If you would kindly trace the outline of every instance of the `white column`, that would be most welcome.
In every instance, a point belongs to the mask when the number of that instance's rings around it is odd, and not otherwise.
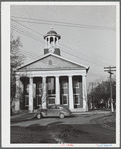
[[[55,48],[55,36],[53,36],[53,45]]]
[[[56,46],[58,49],[58,39],[57,37]]]
[[[15,102],[15,109],[16,111],[20,110],[20,77],[18,76],[16,76],[16,89]]]
[[[47,37],[45,37],[45,50],[47,47]]]
[[[72,76],[69,76],[69,109],[74,109],[74,105],[73,94],[73,89]]]
[[[59,80],[59,76],[56,76],[56,102],[54,103],[59,104],[60,104],[60,87]]]
[[[33,78],[31,76],[29,79],[29,111],[32,112],[33,110]]]
[[[50,48],[50,37],[48,37],[48,48]]]
[[[86,83],[86,75],[82,76],[82,85],[83,99],[83,108],[86,110],[84,111],[88,111],[88,107],[87,96]]]
[[[48,37],[46,37],[46,41],[47,41],[47,48],[50,48],[48,47],[48,41],[49,40]],[[48,39],[48,40],[47,40]]]
[[[43,89],[42,94],[42,108],[45,109],[46,107],[46,78],[45,75],[42,79],[42,85]]]

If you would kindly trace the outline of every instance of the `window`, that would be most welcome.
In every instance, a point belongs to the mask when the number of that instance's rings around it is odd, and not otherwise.
[[[50,109],[56,109],[58,108],[54,105],[53,107],[52,105]]]
[[[48,78],[48,86],[47,91],[48,89],[48,95],[56,94],[55,93],[55,78],[51,77],[52,78]]]
[[[77,95],[74,95],[74,105],[79,105],[80,103],[79,98],[80,100],[79,95],[75,94]]]
[[[79,88],[79,81],[80,80],[76,79],[74,81],[74,88]]]
[[[42,105],[41,95],[37,95],[37,106]]]
[[[25,95],[29,95],[29,84],[25,84]]]
[[[61,107],[57,106],[57,109],[61,109]]]
[[[64,105],[68,105],[68,95],[64,95],[66,94],[62,95],[62,104]]]
[[[38,95],[42,94],[42,84],[39,82],[37,82],[37,93]]]
[[[29,95],[25,95],[25,106],[28,106],[29,104]]]
[[[63,90],[65,88],[67,88],[67,80],[65,79],[66,80],[62,80],[62,86]]]
[[[48,98],[49,104],[55,104],[55,98],[54,97],[50,97]]]
[[[52,65],[52,60],[49,60],[48,63],[50,65]]]

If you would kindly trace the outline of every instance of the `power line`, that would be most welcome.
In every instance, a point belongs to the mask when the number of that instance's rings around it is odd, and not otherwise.
[[[70,48],[62,44],[59,45],[63,45],[61,46],[65,47],[72,51]],[[102,62],[102,63],[107,64],[107,63]],[[38,33],[39,34],[41,35],[43,34]],[[36,34],[37,32],[35,30]],[[85,55],[82,53],[81,53],[81,54]],[[21,25],[20,22],[19,24]],[[16,23],[18,23],[17,21]],[[33,29],[32,31],[34,31]],[[87,54],[86,56],[88,56]],[[26,27],[26,26],[25,25],[25,27]],[[30,29],[30,28],[29,27],[29,29]],[[29,34],[30,34],[30,33],[29,32]],[[79,54],[80,54],[80,53],[79,52]],[[90,56],[89,55],[89,57],[90,57]],[[96,61],[97,61],[97,60],[96,59]],[[103,65],[102,64],[102,66],[103,66]]]
[[[61,49],[63,52],[67,53],[80,59],[83,60],[87,61],[94,64],[99,65],[99,64],[92,62],[83,58],[81,58],[77,56],[67,52],[68,51],[65,51]],[[101,64],[100,66],[102,66]]]
[[[82,59],[89,62],[94,64],[93,64],[100,65],[100,66],[104,66],[100,64],[98,64],[94,62],[91,62],[92,61],[86,60],[86,59],[78,57],[78,56],[71,54],[61,49],[64,52],[76,57],[82,60]],[[31,37],[34,37],[33,39],[35,40],[41,41],[42,43],[45,43],[39,39],[38,39],[29,33],[29,36],[31,38]],[[24,32],[17,28],[16,29],[22,32]],[[24,33],[25,34],[25,33]],[[28,35],[27,35],[28,36]],[[31,36],[31,37],[30,36]],[[70,48],[69,48],[70,49]],[[72,50],[71,51],[72,51]]]
[[[68,47],[62,44],[59,44],[66,48],[71,50],[72,52],[71,48]],[[79,53],[79,52],[77,53],[85,55],[84,53]],[[86,54],[86,56],[90,57],[91,58],[90,56]],[[104,62],[103,62],[101,63],[108,64]],[[97,61],[99,60],[93,59]],[[75,50],[74,49],[74,51],[75,51]]]
[[[98,64],[93,62],[92,62],[83,58],[81,58],[77,56],[65,51],[61,49],[62,51],[66,53],[76,57],[82,60],[84,60],[97,65],[98,65],[100,64]],[[100,65],[100,66],[104,66],[102,65]],[[28,36],[28,35],[27,34],[27,36]],[[31,37],[30,36],[30,38],[31,38]],[[34,39],[34,38],[33,37],[33,39]],[[36,40],[36,39],[35,38],[35,40]],[[37,40],[38,40],[38,39],[37,38]]]
[[[104,28],[100,28],[86,27],[87,26],[84,27],[71,25],[68,25],[64,24],[66,25],[62,24],[58,24],[54,23],[54,25],[59,26],[73,27],[80,28],[92,29],[103,30],[113,31],[114,30],[110,30],[105,28],[104,30]],[[13,20],[13,21],[24,22],[29,23],[42,24],[51,25],[53,23],[46,23],[38,22],[24,21],[17,20]]]
[[[40,33],[39,33],[36,31],[28,27],[27,27],[24,25],[12,19],[12,21],[14,21],[24,27],[31,30],[32,31],[38,34],[44,36]]]
[[[25,51],[21,51],[22,54],[29,56],[31,56],[32,59],[35,59],[40,58],[36,56],[29,53]]]
[[[113,75],[112,71],[116,71],[117,70],[113,69],[117,67],[113,67],[109,66],[110,67],[104,67],[105,70],[104,71],[108,72],[110,75],[110,93],[111,107],[111,112],[114,112],[113,103],[112,90],[112,73]]]
[[[38,39],[40,38],[27,31],[17,26],[12,24],[12,27],[27,34],[29,34],[29,36],[31,36],[37,39]],[[40,39],[40,41],[41,41],[41,40]],[[42,42],[43,42],[43,41],[42,40]]]
[[[36,58],[38,54],[34,52],[34,53],[24,49],[24,48],[21,49],[25,51],[23,52],[30,53],[32,55],[36,56]],[[42,56],[41,54],[40,56]]]
[[[16,21],[22,22],[26,22],[33,23],[43,24],[43,23],[41,23],[43,22],[48,22],[46,23],[45,24],[48,24],[49,22],[49,25],[53,23],[54,23],[54,25],[64,26],[73,27],[77,27],[81,28],[79,27],[83,28],[98,29],[105,30],[109,30],[113,31],[113,28],[109,27],[97,26],[91,25],[79,24],[68,22],[70,23],[65,22],[55,21],[41,20],[39,19],[27,18],[19,17],[11,16],[14,18],[19,18],[24,19],[37,21],[43,21],[41,22],[37,22],[23,21],[18,20]]]
[[[25,48],[19,47],[19,52],[25,55],[27,55],[27,57],[29,57],[33,59],[37,59],[38,57],[33,53],[26,51],[22,51],[26,49],[23,49]],[[22,49],[22,50],[21,51],[21,49]]]
[[[17,28],[14,29],[14,26],[13,29],[11,30],[13,30],[20,33],[24,35],[29,37],[30,38],[35,40],[36,41],[40,41],[38,42],[45,43],[40,40],[32,36],[28,35],[27,35],[22,31],[21,31],[18,29]],[[15,29],[19,30],[17,31]],[[21,32],[22,32],[23,33],[21,33]]]

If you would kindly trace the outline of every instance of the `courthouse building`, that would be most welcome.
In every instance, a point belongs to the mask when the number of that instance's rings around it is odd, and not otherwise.
[[[62,37],[58,34],[52,29],[52,30],[47,33],[47,34],[43,36],[45,41],[45,45],[44,54],[40,59],[33,61],[16,69],[16,88],[18,88],[18,86],[22,86],[22,90],[23,94],[22,99],[20,100],[18,92],[16,92],[15,109],[15,110],[26,109],[32,111],[40,107],[41,105],[44,109],[45,108],[49,105],[50,105],[54,104],[67,106],[70,110],[75,111],[86,111],[87,98],[86,83],[86,78],[89,68],[89,67],[82,65],[62,57],[61,55],[61,51],[58,46],[58,42],[61,38]]]

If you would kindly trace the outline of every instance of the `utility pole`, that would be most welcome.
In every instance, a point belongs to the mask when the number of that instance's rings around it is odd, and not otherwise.
[[[112,78],[111,78],[113,73],[111,72],[113,71],[117,71],[113,69],[117,67],[113,67],[109,66],[110,67],[104,67],[105,70],[104,71],[108,72],[110,75],[110,92],[111,106],[111,112],[114,112],[113,103],[112,90]]]
[[[92,109],[94,109],[94,105],[93,94],[92,97]],[[92,93],[93,91],[93,81],[92,83]]]

